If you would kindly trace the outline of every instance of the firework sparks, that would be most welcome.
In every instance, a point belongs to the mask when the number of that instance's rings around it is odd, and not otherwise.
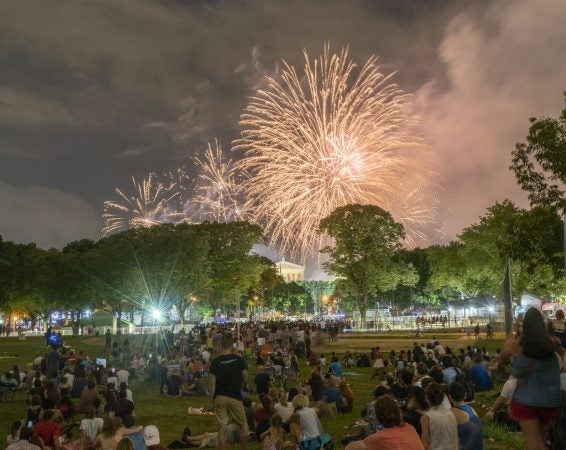
[[[194,159],[200,169],[197,183],[195,201],[200,204],[201,208],[200,214],[203,220],[211,220],[219,222],[226,222],[237,219],[240,215],[237,198],[236,180],[234,170],[234,165],[232,159],[226,158],[220,145],[215,140],[215,145],[211,146],[209,142],[202,158],[196,157]]]
[[[105,201],[103,217],[105,224],[102,231],[105,236],[113,233],[131,228],[147,227],[178,220],[178,212],[170,209],[173,200],[179,195],[179,191],[158,181],[155,173],[150,173],[147,178],[139,182],[132,176],[133,195],[128,195],[118,188],[114,189],[118,197],[118,201]]]
[[[420,227],[431,222],[434,216],[434,209],[424,193],[432,173],[425,163],[427,147],[415,131],[418,120],[408,112],[408,96],[379,71],[376,58],[372,57],[359,69],[348,57],[348,50],[344,49],[338,54],[332,54],[327,44],[320,58],[311,62],[305,50],[304,78],[300,78],[295,68],[285,62],[280,81],[269,77],[266,89],[259,91],[250,101],[241,117],[242,135],[233,149],[245,152],[244,158],[236,164],[236,169],[246,175],[241,185],[250,219],[263,225],[273,244],[278,244],[283,252],[304,259],[315,254],[326,238],[317,234],[319,222],[337,207],[352,203],[375,204],[389,211],[406,226],[409,243],[424,237]]]

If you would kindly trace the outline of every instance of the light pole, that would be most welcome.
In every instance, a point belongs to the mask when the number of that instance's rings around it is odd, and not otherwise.
[[[239,281],[239,277],[235,276],[232,279],[232,280],[234,284],[236,300],[236,315],[237,325],[236,329],[237,331],[236,342],[239,342],[240,332],[240,302]]]

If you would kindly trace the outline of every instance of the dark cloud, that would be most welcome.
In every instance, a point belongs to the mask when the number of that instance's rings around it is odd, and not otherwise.
[[[167,1],[139,0],[83,2],[68,0],[53,4],[34,0],[4,3],[0,17],[0,176],[3,190],[19,196],[29,186],[79,195],[100,214],[103,201],[113,195],[114,186],[127,186],[130,176],[173,168],[185,162],[215,137],[226,147],[237,135],[239,114],[265,74],[276,74],[282,59],[302,67],[302,48],[317,56],[328,40],[336,49],[349,44],[351,57],[361,63],[375,53],[386,72],[398,71],[394,80],[404,89],[414,94],[438,160],[444,185],[440,201],[440,212],[448,239],[477,218],[496,199],[522,197],[508,168],[512,145],[526,134],[529,116],[537,114],[556,115],[560,107],[565,69],[561,56],[566,40],[560,20],[566,11],[562,0],[548,0],[543,7],[529,0],[502,1],[380,0],[283,0]],[[71,216],[61,226],[76,231],[84,228],[77,217],[75,225]],[[22,241],[34,240],[31,224],[28,236],[17,234]],[[52,241],[42,238],[47,246],[61,239],[56,233]]]
[[[99,215],[93,207],[75,194],[39,186],[21,187],[0,183],[0,228],[3,239],[19,242],[35,242],[41,247],[61,247],[74,240],[85,238],[97,239],[100,235],[99,231],[101,225]]]

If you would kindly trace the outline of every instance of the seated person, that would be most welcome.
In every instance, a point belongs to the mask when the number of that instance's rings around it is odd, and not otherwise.
[[[127,415],[124,419],[123,424],[124,428],[130,432],[126,437],[128,439],[132,441],[135,450],[146,450],[146,445],[144,441],[144,436],[143,431],[136,428],[135,423],[135,418],[131,415]]]
[[[53,448],[57,450],[61,450],[59,435],[60,435],[60,425],[53,421],[54,415],[53,410],[47,410],[43,415],[43,419],[38,423],[33,426],[33,430],[42,440],[46,447]]]
[[[369,436],[362,440],[351,442],[346,448],[346,450],[375,450],[386,449],[409,450],[425,450],[416,431],[412,425],[402,422],[401,413],[396,401],[386,394],[376,399],[374,407],[376,416],[379,421],[384,427],[382,430]]]
[[[207,384],[205,380],[201,378],[200,373],[196,372],[191,382],[187,382],[187,387],[183,389],[182,394],[189,396],[208,396],[209,394]]]
[[[342,407],[341,394],[339,388],[339,382],[337,378],[334,377],[327,381],[327,387],[324,388],[321,393],[321,400],[318,405],[321,413],[321,415],[331,415],[335,414],[340,411]]]
[[[272,382],[271,377],[269,373],[265,372],[263,365],[258,365],[257,369],[257,373],[254,379],[256,386],[256,391],[259,396],[266,395],[269,391],[272,386]]]
[[[168,449],[160,444],[160,436],[158,428],[154,425],[147,425],[143,430],[143,435],[145,444],[148,450],[166,450]]]
[[[218,447],[218,432],[206,432],[199,435],[193,436],[185,436],[186,442],[191,447],[198,447],[202,448],[207,447]],[[226,442],[229,444],[240,442],[240,429],[238,425],[231,423],[226,427]]]
[[[464,402],[466,394],[466,390],[463,384],[459,382],[455,382],[450,385],[450,397],[455,407],[451,409],[457,421],[459,444],[461,449],[483,449],[483,426],[481,421],[472,407]]]
[[[508,410],[508,406],[512,399],[517,381],[513,376],[510,376],[503,386],[500,394],[492,406],[492,407],[487,410],[486,415],[488,419],[492,420],[506,428],[509,431],[515,432],[520,430],[520,424],[509,417]]]
[[[172,373],[167,377],[166,382],[164,386],[163,393],[168,396],[182,396],[182,385],[183,381],[181,375],[180,377],[179,369],[174,369]]]
[[[341,364],[340,364],[339,360],[335,355],[333,358],[332,356],[332,361],[329,368],[329,373],[339,378],[342,377],[342,373],[343,373]]]
[[[133,415],[134,411],[134,403],[127,399],[127,393],[124,391],[120,391],[119,398],[115,404],[113,409],[115,416],[122,420],[128,415]]]

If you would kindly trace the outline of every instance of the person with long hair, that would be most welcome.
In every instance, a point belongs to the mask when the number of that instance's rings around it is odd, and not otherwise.
[[[144,430],[142,426],[126,429],[122,427],[122,420],[118,417],[113,417],[115,418],[105,420],[103,424],[102,431],[96,438],[93,447],[103,450],[117,450],[118,445],[125,436]]]
[[[344,414],[347,413],[352,412],[354,401],[354,394],[352,390],[348,384],[344,379],[339,382],[339,389],[341,397],[343,397],[343,402],[342,400],[340,410],[339,412]]]
[[[523,320],[522,334],[519,339],[511,337],[505,342],[502,352],[502,357],[512,357],[513,375],[518,380],[510,406],[510,416],[519,422],[523,431],[526,450],[542,450],[547,448],[545,442],[547,433],[556,419],[561,398],[560,387],[560,362],[556,352],[556,344],[549,334],[543,315],[537,308],[532,307],[527,310]]]
[[[260,438],[263,443],[263,450],[282,450],[285,439],[285,431],[283,427],[283,423],[282,419],[280,415],[276,413],[271,418],[270,427],[266,431],[261,434]]]

